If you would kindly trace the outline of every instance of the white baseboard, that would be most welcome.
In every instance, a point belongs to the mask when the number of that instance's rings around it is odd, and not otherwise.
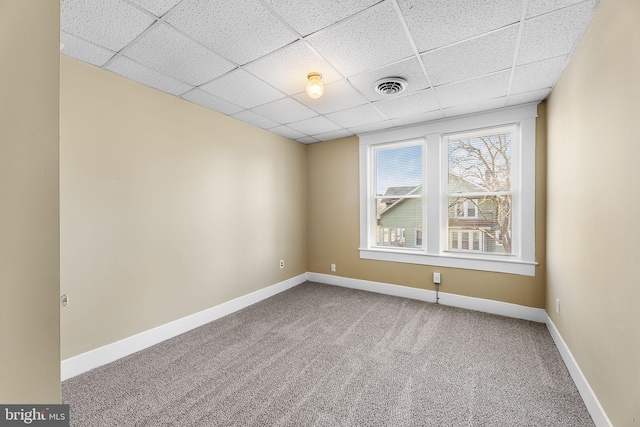
[[[439,292],[439,304],[446,305],[527,320],[534,321],[540,323],[546,323],[547,316],[544,309],[530,307],[514,304],[447,293]],[[307,279],[311,281],[362,290],[395,296],[409,298],[429,302],[436,302],[436,292],[434,291],[378,282],[347,278],[338,276],[308,272]]]
[[[308,272],[224,303],[110,344],[61,361],[61,380],[65,380],[139,351],[254,304],[279,293],[294,287],[308,280],[316,282],[435,303],[436,292],[434,291],[378,282],[347,278],[339,276]],[[545,323],[576,385],[587,408],[597,427],[613,427],[611,423],[569,349],[545,310],[513,304],[440,292],[439,297],[440,304],[538,322]]]
[[[65,380],[139,351],[242,309],[307,281],[307,273],[300,275],[210,308],[121,340],[70,358],[61,361],[61,380]]]
[[[597,427],[611,427],[613,426],[588,382],[572,354],[550,317],[547,316],[546,325],[575,384],[594,422]]]

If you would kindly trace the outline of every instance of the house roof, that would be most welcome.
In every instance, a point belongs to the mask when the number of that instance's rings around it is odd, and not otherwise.
[[[415,194],[423,187],[419,185],[417,186],[402,186],[388,187],[383,196],[405,196]],[[390,198],[385,200],[387,206],[377,212],[378,217],[383,214],[389,211],[405,200],[404,198]],[[449,179],[454,179],[459,181],[480,192],[486,191],[486,189],[460,176],[449,172]]]
[[[386,192],[385,192],[384,196],[405,196],[415,194],[423,187],[419,185],[417,186],[408,186],[392,187],[388,187]],[[404,200],[404,198],[385,199],[388,205],[377,213],[378,217],[392,209]]]
[[[396,187],[388,187],[384,194],[384,196],[396,196],[407,195],[414,192],[414,190],[416,190],[422,186],[398,186]]]

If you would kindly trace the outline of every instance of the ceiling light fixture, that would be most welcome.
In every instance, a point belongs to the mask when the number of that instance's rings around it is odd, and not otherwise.
[[[320,73],[314,72],[308,74],[308,82],[306,87],[306,91],[309,96],[314,99],[319,98],[323,94],[324,90],[324,86],[321,80],[322,76]]]

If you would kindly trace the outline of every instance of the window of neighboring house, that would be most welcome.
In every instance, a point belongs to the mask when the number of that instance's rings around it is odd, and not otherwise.
[[[534,213],[535,209],[535,105],[527,105],[467,117],[451,119],[364,135],[360,139],[361,235],[361,258],[532,275],[535,271]]]
[[[466,199],[456,198],[452,207],[452,213],[454,216],[454,218],[477,218],[478,214],[478,200],[474,199]]]
[[[483,252],[485,247],[484,233],[482,231],[474,230],[469,230],[449,229],[449,250],[479,252]]]

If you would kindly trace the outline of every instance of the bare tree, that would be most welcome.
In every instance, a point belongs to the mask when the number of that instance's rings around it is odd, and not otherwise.
[[[474,137],[466,139],[449,140],[449,176],[450,210],[464,201],[474,204],[479,221],[467,221],[465,228],[479,231],[502,246],[507,254],[512,252],[512,206],[511,183],[511,138],[509,133],[499,133],[491,135]]]

